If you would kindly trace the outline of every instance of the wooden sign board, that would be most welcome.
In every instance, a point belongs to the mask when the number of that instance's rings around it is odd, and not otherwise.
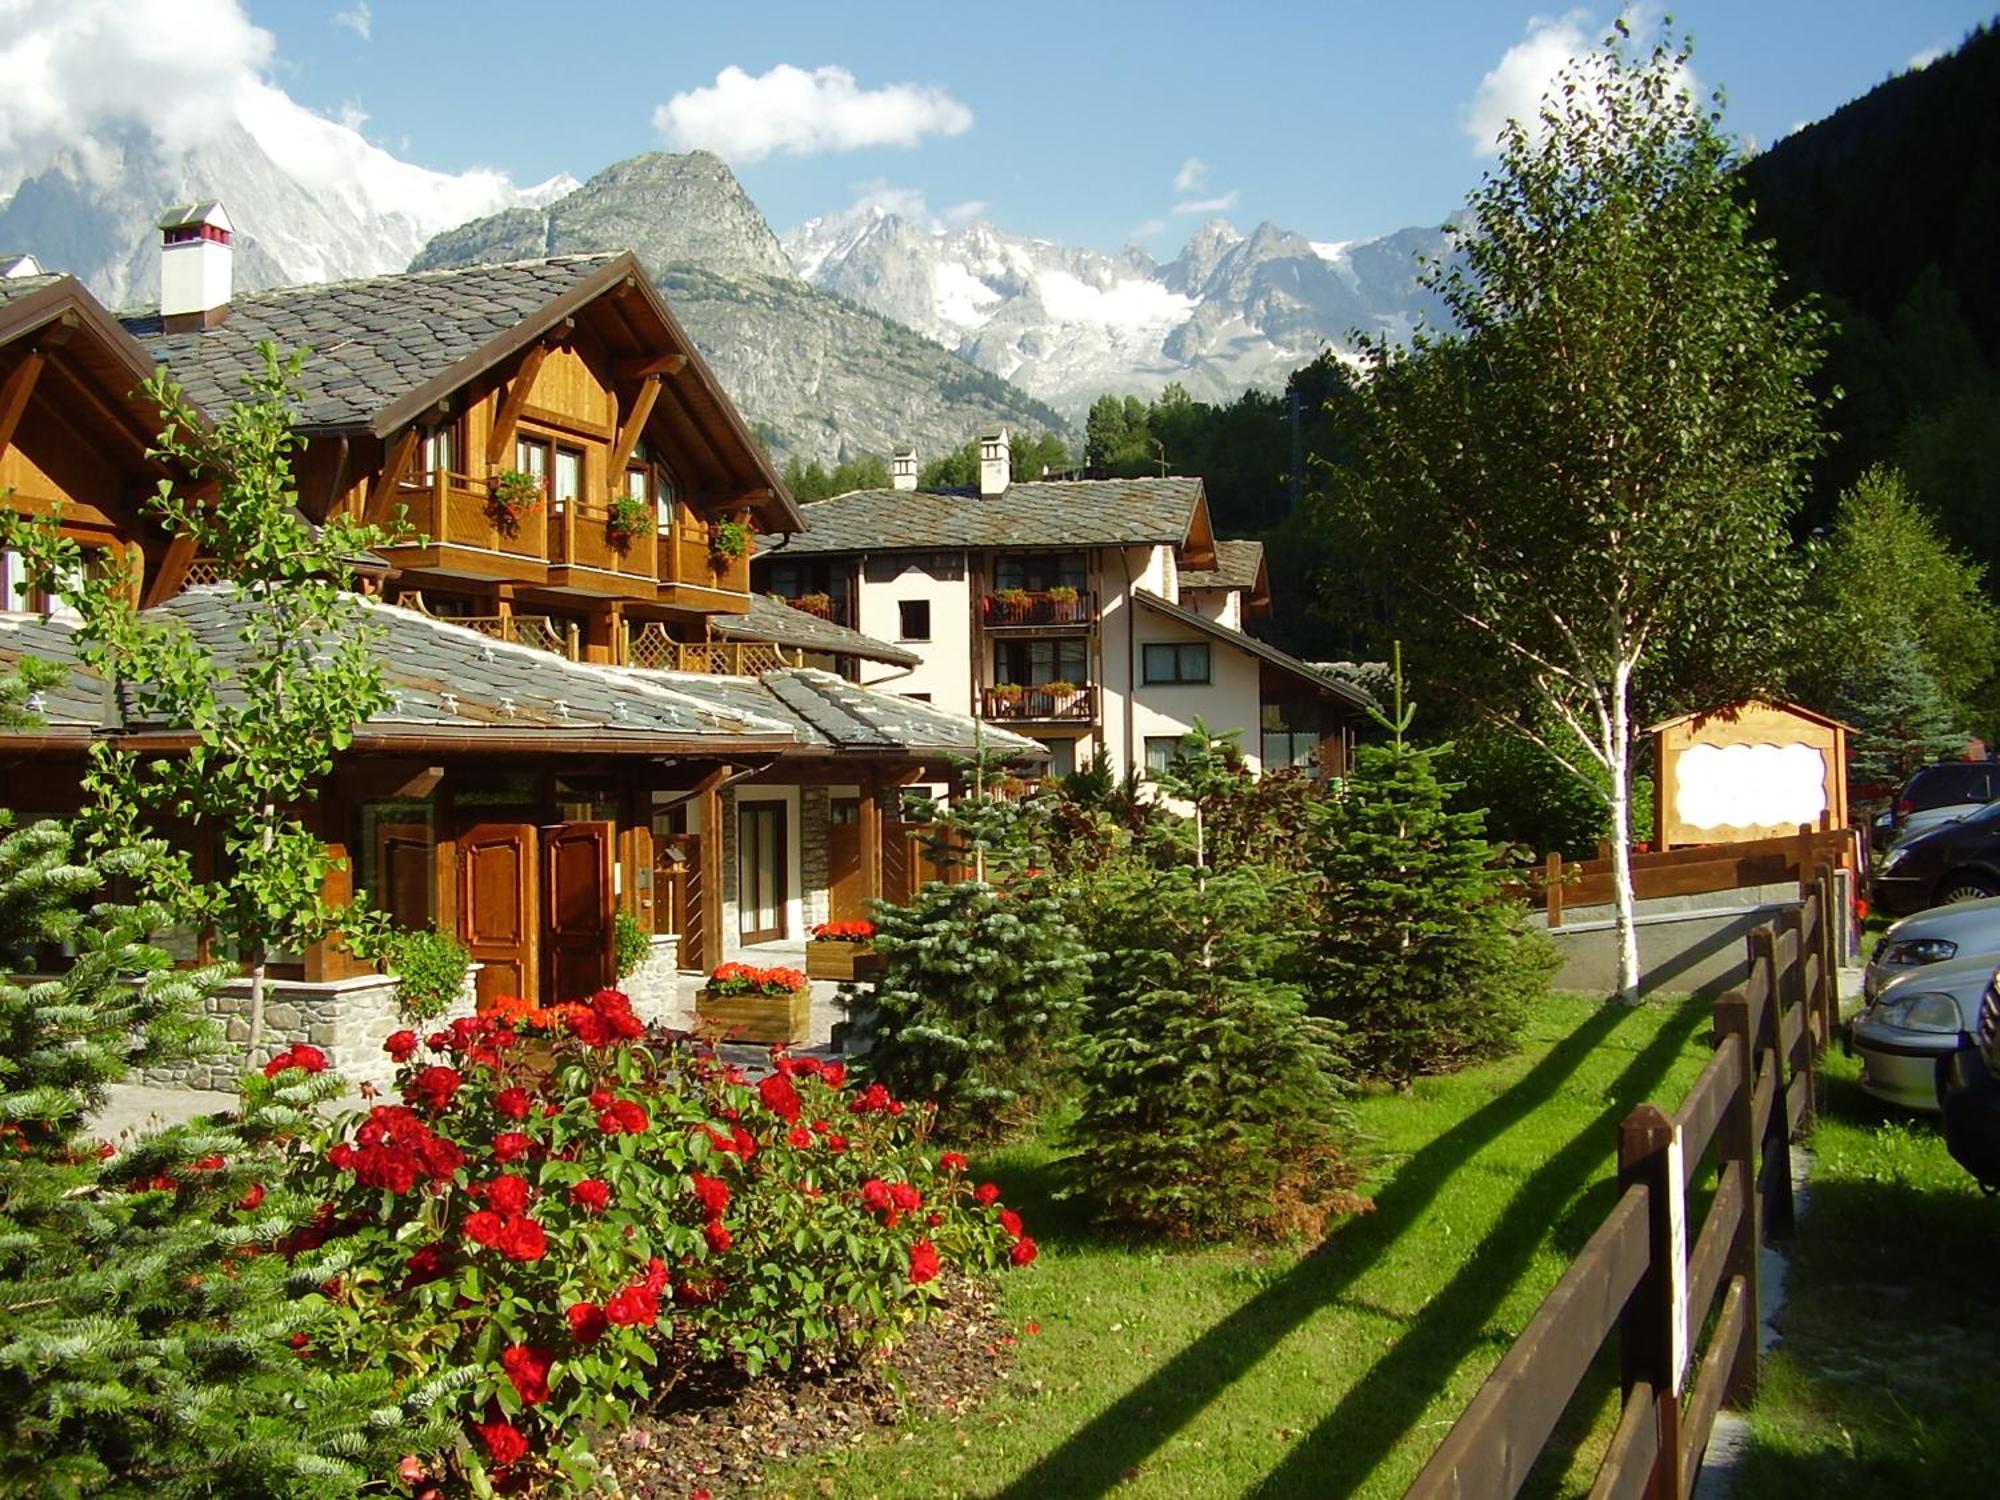
[[[1795,833],[1802,823],[1828,829],[1846,826],[1848,727],[1796,704],[1749,700],[1700,715],[1686,715],[1652,727],[1656,763],[1655,848],[1662,850],[1691,845],[1752,841]]]

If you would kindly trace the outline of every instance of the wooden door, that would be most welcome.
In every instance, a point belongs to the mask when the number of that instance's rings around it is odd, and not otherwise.
[[[668,925],[666,929],[679,935],[677,967],[684,970],[702,970],[707,967],[702,938],[704,896],[701,873],[702,836],[693,834],[669,834],[656,837],[655,883],[657,910]]]
[[[867,918],[858,798],[836,798],[832,800],[827,838],[828,882],[828,920],[836,922],[858,921]]]
[[[786,804],[776,801],[745,801],[738,804],[738,900],[741,941],[748,944],[780,940],[786,936],[787,865]]]
[[[607,822],[575,822],[543,829],[543,904],[546,915],[546,992],[551,1003],[584,999],[615,981],[615,903],[613,873],[613,825]]]
[[[461,938],[474,960],[484,966],[477,972],[477,997],[482,1008],[499,996],[515,996],[538,1003],[540,973],[535,881],[537,832],[531,824],[480,824],[469,829],[459,840]]]
[[[377,904],[400,931],[427,930],[433,920],[432,883],[434,876],[431,830],[427,823],[384,823],[376,827],[376,868],[382,889],[375,893]]]

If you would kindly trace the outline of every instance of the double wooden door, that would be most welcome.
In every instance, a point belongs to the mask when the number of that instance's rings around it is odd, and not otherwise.
[[[613,825],[604,821],[546,825],[495,822],[472,826],[459,837],[461,937],[480,968],[476,984],[482,1008],[499,996],[514,996],[547,1005],[583,997],[615,981],[615,898],[613,884]]]

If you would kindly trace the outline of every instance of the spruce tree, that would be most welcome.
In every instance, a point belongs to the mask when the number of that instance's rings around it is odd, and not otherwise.
[[[1850,749],[1850,773],[1862,784],[1897,786],[1920,767],[1964,751],[1968,737],[1929,668],[1915,632],[1905,624],[1887,631],[1874,651],[1850,669],[1841,685],[1837,711],[1855,730]]]

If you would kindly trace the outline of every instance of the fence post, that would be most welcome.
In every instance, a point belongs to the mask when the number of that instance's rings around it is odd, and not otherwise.
[[[1797,879],[1802,887],[1810,882],[1814,861],[1813,824],[1803,822],[1797,825],[1797,844],[1795,856],[1797,867]]]
[[[1547,926],[1552,929],[1559,927],[1562,921],[1562,858],[1559,852],[1552,852],[1546,857],[1544,877],[1545,907]]]
[[[1790,1154],[1790,1132],[1785,1093],[1789,1073],[1788,1062],[1780,1048],[1779,1012],[1784,1000],[1777,987],[1774,929],[1767,923],[1754,928],[1747,938],[1753,984],[1760,966],[1764,976],[1765,1003],[1757,1019],[1753,1064],[1770,1067],[1774,1091],[1774,1106],[1759,1151],[1760,1176],[1768,1176],[1763,1207],[1764,1234],[1770,1239],[1788,1238],[1794,1230]]]
[[[1741,1078],[1721,1118],[1716,1137],[1719,1181],[1732,1170],[1738,1174],[1745,1206],[1725,1260],[1724,1286],[1737,1275],[1744,1280],[1746,1313],[1741,1341],[1732,1354],[1724,1399],[1733,1407],[1745,1407],[1755,1398],[1761,1312],[1759,1281],[1759,1248],[1762,1242],[1762,1207],[1757,1190],[1757,1145],[1752,1107],[1757,1063],[1747,999],[1739,990],[1720,996],[1714,1010],[1714,1041],[1717,1049],[1735,1047],[1741,1060]]]
[[[1840,904],[1839,885],[1832,865],[1823,861],[1816,867],[1816,880],[1822,892],[1822,973],[1824,984],[1825,1034],[1829,1047],[1840,1021],[1839,975],[1843,932],[1851,919],[1851,911]]]
[[[1619,1144],[1619,1188],[1621,1194],[1634,1183],[1642,1183],[1648,1191],[1649,1264],[1620,1316],[1621,1387],[1628,1399],[1636,1384],[1648,1383],[1654,1393],[1658,1451],[1646,1493],[1650,1500],[1679,1500],[1683,1493],[1679,1468],[1679,1403],[1681,1363],[1686,1341],[1686,1296],[1685,1265],[1675,1232],[1674,1205],[1680,1200],[1682,1184],[1676,1125],[1657,1105],[1640,1104],[1621,1122]]]
[[[1800,1136],[1808,1135],[1816,1122],[1817,1094],[1817,1050],[1816,1027],[1818,1019],[1813,1007],[1815,998],[1807,990],[1805,962],[1811,944],[1817,942],[1817,933],[1808,936],[1804,924],[1803,907],[1789,907],[1779,915],[1780,931],[1793,933],[1795,958],[1785,985],[1785,1008],[1798,1007],[1800,1023],[1799,1055],[1787,1059],[1788,1071],[1803,1071],[1806,1077],[1804,1100],[1798,1127]]]

